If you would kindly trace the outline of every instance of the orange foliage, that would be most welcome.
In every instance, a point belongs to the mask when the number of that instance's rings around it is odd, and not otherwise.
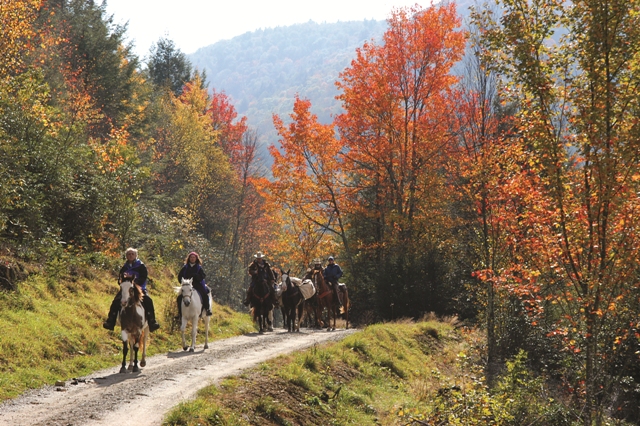
[[[35,47],[34,43],[36,35],[33,25],[37,17],[38,12],[41,6],[41,0],[12,0],[10,1],[3,1],[0,5],[0,59],[0,77],[4,76],[20,68],[27,52],[32,51]]]

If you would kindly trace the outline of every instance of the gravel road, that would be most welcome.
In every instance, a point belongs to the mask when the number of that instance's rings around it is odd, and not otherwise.
[[[193,398],[198,390],[223,378],[235,375],[268,359],[324,342],[339,340],[358,330],[338,330],[331,332],[302,329],[300,333],[289,333],[280,330],[262,335],[254,333],[209,343],[209,349],[204,350],[201,344],[193,354],[179,350],[147,359],[147,365],[141,372],[120,374],[119,365],[75,380],[67,380],[63,386],[49,386],[29,392],[16,399],[0,404],[0,425],[48,425],[53,426],[106,425],[160,425],[168,411],[182,401]]]

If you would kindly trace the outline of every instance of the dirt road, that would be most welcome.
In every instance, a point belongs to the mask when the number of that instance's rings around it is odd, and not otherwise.
[[[119,365],[73,381],[67,380],[64,386],[50,386],[30,392],[15,400],[8,401],[0,405],[0,425],[49,425],[53,426],[106,425],[160,425],[167,412],[180,402],[193,397],[199,389],[254,366],[267,359],[324,342],[339,340],[358,330],[315,331],[303,329],[301,333],[288,333],[280,330],[262,335],[256,333],[208,343],[210,348],[205,351],[200,344],[194,353],[185,352],[181,350],[148,358],[146,367],[139,373],[119,374]]]

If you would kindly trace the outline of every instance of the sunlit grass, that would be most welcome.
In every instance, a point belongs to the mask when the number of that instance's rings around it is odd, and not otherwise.
[[[325,424],[330,425],[355,424],[362,425],[385,424],[398,424],[398,411],[423,409],[425,399],[436,394],[444,378],[440,376],[435,378],[431,371],[445,369],[456,355],[467,350],[466,340],[457,333],[452,322],[441,322],[431,319],[419,323],[403,320],[399,322],[372,325],[340,342],[317,346],[266,362],[270,367],[260,366],[237,377],[227,379],[220,386],[221,390],[199,398],[199,404],[227,407],[222,411],[235,415],[229,424],[239,420],[245,424],[260,424],[260,419],[277,424],[299,424],[281,404],[278,392],[298,395],[298,413],[304,419],[302,424]],[[182,410],[184,417],[177,424],[192,424],[194,417]],[[246,396],[238,408],[238,398],[233,394]],[[452,378],[462,375],[451,367]],[[175,410],[170,417],[177,422]],[[276,388],[273,393],[264,389]],[[249,395],[259,395],[253,400]]]

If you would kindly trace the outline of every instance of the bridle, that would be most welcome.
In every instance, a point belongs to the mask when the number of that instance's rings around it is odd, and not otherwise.
[[[194,289],[191,281],[186,281],[184,282],[183,282],[181,291],[183,304],[188,307],[190,305],[193,294]],[[185,288],[187,288],[190,290],[188,295],[185,294]]]

